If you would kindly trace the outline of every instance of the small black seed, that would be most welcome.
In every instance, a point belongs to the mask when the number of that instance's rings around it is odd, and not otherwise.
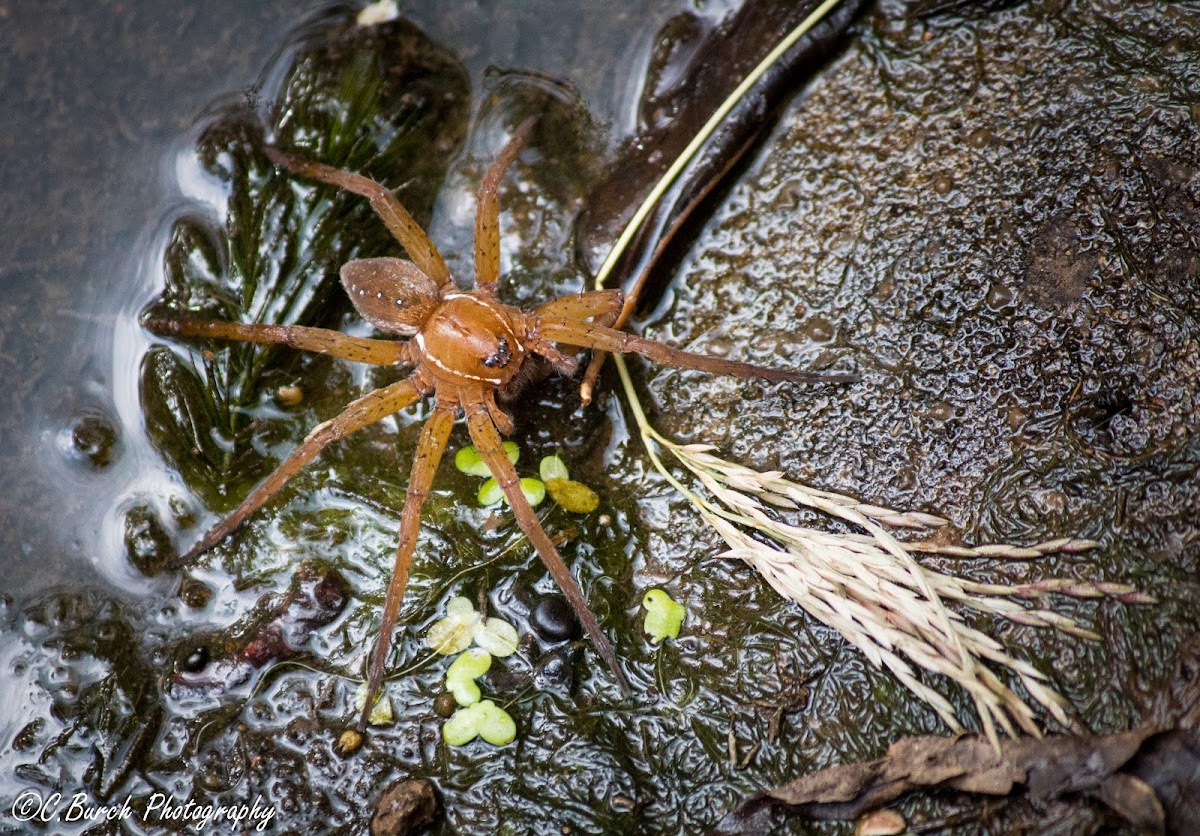
[[[191,673],[198,673],[204,670],[208,664],[209,658],[209,652],[206,646],[200,646],[195,649],[185,658],[181,664],[181,668],[184,672]]]
[[[579,636],[580,632],[578,622],[570,605],[561,597],[550,595],[542,598],[535,604],[530,613],[529,620],[530,627],[545,641],[554,642],[570,640]]]
[[[570,646],[564,646],[546,653],[536,662],[533,676],[535,687],[541,690],[554,691],[569,695],[574,683],[574,669],[571,650]]]
[[[457,710],[458,706],[457,702],[453,694],[448,692],[442,692],[434,699],[434,711],[439,717],[448,718]]]

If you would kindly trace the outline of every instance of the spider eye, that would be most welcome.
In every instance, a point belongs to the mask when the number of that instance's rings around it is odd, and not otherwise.
[[[483,360],[483,364],[490,368],[502,368],[507,366],[511,362],[512,356],[510,345],[506,338],[500,337],[498,341],[498,347],[495,352]]]

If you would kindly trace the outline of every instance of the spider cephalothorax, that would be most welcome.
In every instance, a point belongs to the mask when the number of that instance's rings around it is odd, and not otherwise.
[[[404,340],[365,339],[319,328],[205,321],[187,318],[146,320],[147,327],[160,334],[282,344],[358,362],[416,367],[410,376],[354,400],[341,414],[313,429],[299,447],[233,511],[184,555],[185,564],[218,543],[280,490],[287,481],[327,445],[433,394],[436,402],[419,438],[401,518],[399,544],[379,634],[368,671],[368,698],[358,726],[363,727],[378,694],[419,531],[420,511],[458,413],[464,413],[470,436],[507,497],[518,522],[572,606],[593,643],[624,691],[629,687],[609,640],[588,608],[579,587],[521,491],[515,469],[502,449],[501,435],[512,432],[512,420],[497,402],[497,395],[512,395],[522,381],[522,370],[535,354],[568,375],[576,369],[576,359],[559,351],[555,344],[640,354],[659,362],[721,374],[805,383],[853,381],[854,375],[781,371],[682,351],[609,327],[623,303],[620,291],[600,291],[558,298],[530,312],[500,303],[497,297],[500,264],[498,182],[528,137],[530,124],[524,124],[484,174],[476,218],[475,289],[460,291],[433,243],[390,191],[368,178],[267,148],[267,157],[295,174],[343,188],[366,197],[411,259],[375,258],[352,261],[341,267],[341,282],[358,313],[379,330],[410,339]]]

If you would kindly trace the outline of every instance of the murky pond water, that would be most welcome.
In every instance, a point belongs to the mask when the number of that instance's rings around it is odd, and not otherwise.
[[[179,802],[265,804],[288,829],[363,828],[380,789],[407,773],[435,781],[449,832],[697,831],[746,794],[815,767],[876,755],[898,734],[943,730],[931,711],[738,563],[719,559],[720,540],[646,462],[614,392],[582,412],[570,382],[549,381],[516,410],[524,463],[557,451],[602,498],[597,513],[545,515],[626,664],[636,695],[623,700],[592,651],[536,639],[528,611],[553,586],[511,522],[474,507],[478,481],[443,465],[430,500],[405,618],[412,626],[393,660],[396,721],[345,762],[333,755],[379,612],[422,410],[363,433],[328,453],[185,583],[167,565],[316,424],[382,376],[326,360],[270,352],[217,353],[150,338],[136,317],[165,294],[216,316],[258,313],[363,332],[328,281],[330,264],[390,247],[363,207],[277,178],[249,150],[264,118],[283,136],[352,166],[404,166],[396,186],[461,276],[469,276],[474,188],[512,118],[533,105],[552,114],[546,140],[516,166],[503,193],[506,298],[524,305],[582,288],[571,224],[619,139],[629,133],[657,31],[681,6],[630,0],[583,10],[555,2],[447,11],[434,2],[407,6],[408,26],[368,46],[332,38],[345,13],[312,3],[208,4],[193,11],[132,2],[81,14],[72,4],[0,7],[0,224],[0,378],[8,394],[0,414],[0,542],[7,581],[0,622],[0,829],[22,830],[8,809],[21,792],[87,792],[98,803],[163,793]],[[895,506],[939,512],[975,541],[1030,542],[1078,534],[1102,541],[1099,552],[1016,565],[979,562],[954,568],[985,580],[1063,577],[1133,582],[1160,599],[1156,606],[1060,601],[1105,636],[1093,644],[998,622],[991,629],[1055,678],[1082,726],[1108,731],[1140,722],[1182,648],[1198,638],[1200,183],[1193,152],[1200,137],[1200,15],[1184,4],[1042,1],[974,17],[907,18],[898,2],[869,9],[841,55],[785,111],[781,125],[723,195],[645,329],[675,345],[774,365],[854,367],[865,379],[850,389],[794,391],[633,364],[658,428],[676,439],[715,442],[732,458]],[[420,638],[452,595],[480,596],[530,638],[485,684],[518,720],[516,744],[445,748],[434,706],[445,663],[429,659]],[[642,637],[638,603],[647,587],[664,586],[690,610],[682,638],[657,648]],[[239,672],[227,689],[178,688],[179,674],[221,655]],[[348,601],[297,617],[297,603],[327,568],[341,577]],[[247,652],[268,624],[289,624],[289,643]],[[285,385],[304,393],[299,405],[277,396]],[[966,720],[969,701],[946,691]]]

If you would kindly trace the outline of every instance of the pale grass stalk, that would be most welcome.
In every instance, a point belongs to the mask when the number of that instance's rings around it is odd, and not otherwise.
[[[1150,603],[1153,599],[1124,584],[1057,578],[1013,585],[969,581],[922,565],[914,553],[937,554],[958,558],[1032,559],[1054,553],[1079,553],[1097,547],[1096,541],[1065,537],[1031,546],[996,544],[973,547],[944,544],[932,539],[902,543],[887,528],[929,531],[949,524],[932,514],[899,512],[789,480],[779,471],[762,472],[718,458],[707,444],[675,444],[658,433],[648,422],[620,357],[614,358],[642,439],[657,470],[692,503],[729,546],[723,556],[741,559],[759,572],[776,591],[840,634],[874,665],[891,673],[956,732],[962,728],[949,700],[916,674],[915,667],[953,681],[972,698],[984,734],[998,747],[1000,734],[1041,734],[1032,707],[996,674],[1004,670],[1060,724],[1067,725],[1066,702],[1040,670],[1013,656],[995,639],[966,623],[958,607],[1001,617],[1019,624],[1050,628],[1086,639],[1100,638],[1087,626],[1044,607],[1033,607],[1013,599],[1037,601],[1056,594],[1082,598],[1110,597],[1128,603]],[[811,509],[853,525],[863,533],[838,533],[787,523],[766,508]],[[667,449],[704,487],[707,497],[690,490],[665,465],[657,451]]]

